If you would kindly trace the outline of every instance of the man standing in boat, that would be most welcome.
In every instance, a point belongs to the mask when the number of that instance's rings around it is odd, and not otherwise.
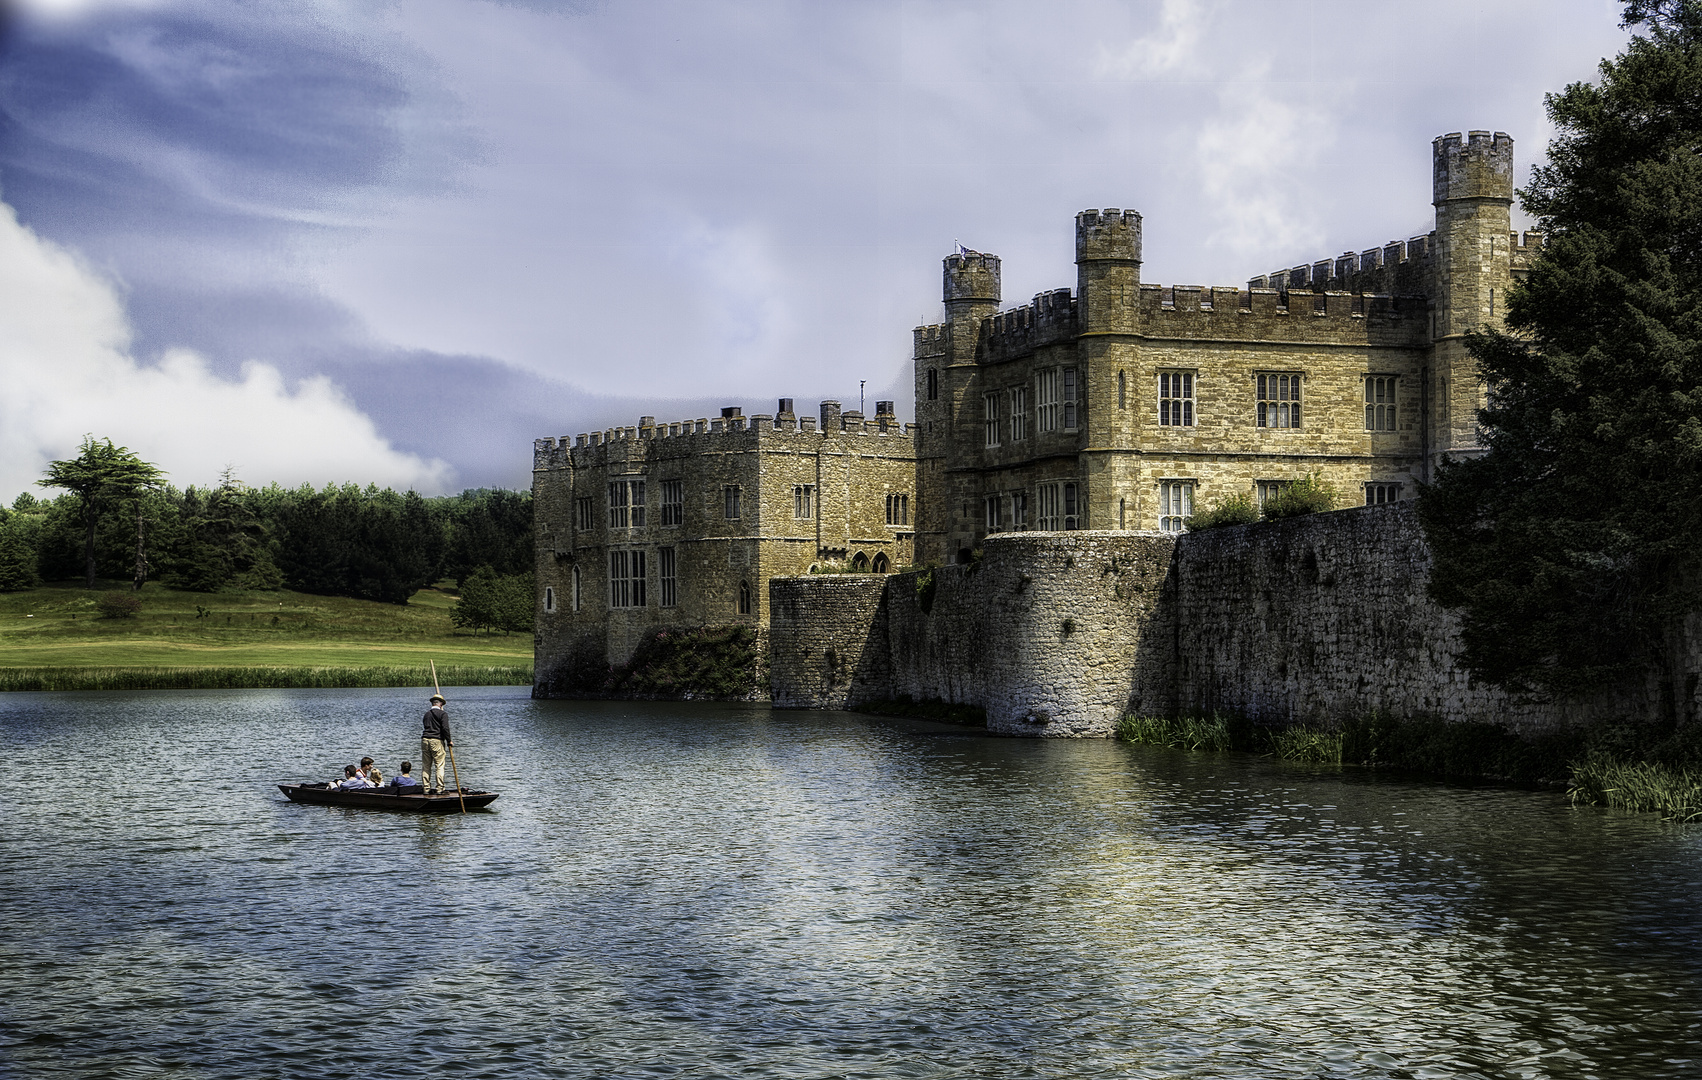
[[[431,706],[424,715],[421,748],[423,771],[422,779],[427,794],[446,790],[443,774],[447,750],[452,743],[450,728],[445,708],[446,700],[441,694],[434,694],[430,699]]]

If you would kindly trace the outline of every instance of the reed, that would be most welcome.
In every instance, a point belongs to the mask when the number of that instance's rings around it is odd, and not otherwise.
[[[1214,714],[1210,716],[1156,717],[1126,716],[1118,723],[1117,738],[1133,743],[1200,752],[1223,752],[1232,748],[1232,739],[1228,721],[1222,715]]]
[[[214,689],[380,688],[430,685],[431,675],[426,666],[396,665],[354,667],[273,665],[269,666],[181,667],[48,667],[0,669],[0,691],[42,691]],[[437,669],[443,683],[458,686],[530,685],[533,672],[531,665],[446,665]]]
[[[1592,804],[1642,812],[1655,812],[1674,819],[1687,822],[1702,819],[1702,772],[1655,763],[1623,760],[1604,753],[1593,753],[1572,766],[1567,795],[1573,804]]]
[[[1283,759],[1314,764],[1341,765],[1343,761],[1343,739],[1340,732],[1297,726],[1276,731],[1270,735],[1270,746],[1273,756]]]

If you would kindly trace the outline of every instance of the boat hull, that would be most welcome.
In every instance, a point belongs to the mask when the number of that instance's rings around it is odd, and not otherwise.
[[[292,803],[338,806],[406,813],[459,813],[464,805],[467,810],[486,807],[498,797],[498,793],[485,791],[465,791],[460,794],[392,794],[386,789],[346,789],[329,788],[319,785],[279,784],[279,788]]]

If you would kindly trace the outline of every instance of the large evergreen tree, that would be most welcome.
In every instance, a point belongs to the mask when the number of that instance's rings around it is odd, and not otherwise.
[[[50,462],[46,475],[38,484],[42,486],[62,488],[76,494],[80,500],[85,533],[84,552],[86,587],[94,590],[96,575],[96,530],[103,516],[121,506],[134,504],[137,509],[135,587],[140,588],[146,573],[143,519],[139,502],[145,493],[160,486],[164,475],[156,466],[142,460],[126,447],[115,446],[110,439],[96,441],[91,435],[85,437],[76,458]]]
[[[1461,609],[1466,662],[1480,677],[1515,686],[1578,688],[1657,662],[1679,619],[1702,602],[1702,240],[1702,0],[1639,0],[1625,8],[1625,23],[1637,32],[1623,54],[1601,64],[1599,82],[1572,84],[1546,101],[1558,134],[1521,199],[1548,237],[1526,283],[1509,297],[1506,331],[1473,334],[1469,344],[1491,389],[1481,417],[1487,454],[1445,468],[1420,505],[1436,559],[1431,592],[1443,604]],[[1688,697],[1674,678],[1668,688]]]

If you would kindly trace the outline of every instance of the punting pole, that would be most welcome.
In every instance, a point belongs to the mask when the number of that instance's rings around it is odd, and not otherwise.
[[[452,775],[457,786],[457,791],[460,802],[462,814],[466,813],[465,797],[461,789],[451,740],[446,740],[447,747],[452,768]],[[438,683],[438,678],[435,669],[435,660],[430,661],[435,693],[441,697],[441,689]]]

